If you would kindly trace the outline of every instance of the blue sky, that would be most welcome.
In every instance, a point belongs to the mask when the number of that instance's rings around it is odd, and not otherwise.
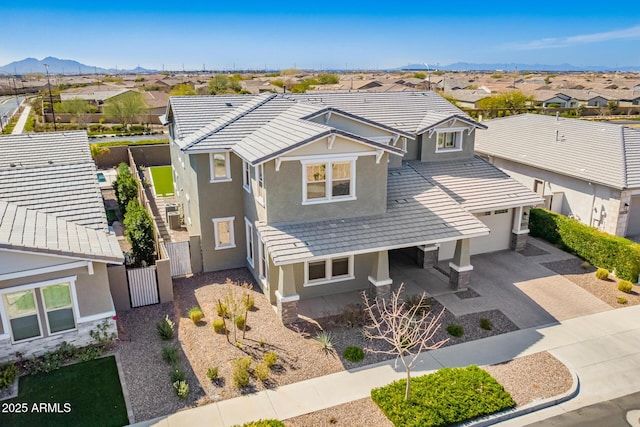
[[[322,2],[282,1],[189,1],[181,2],[114,0],[100,2],[69,0],[48,1],[30,0],[13,2],[0,8],[3,38],[0,47],[0,66],[27,57],[42,58],[48,56],[77,60],[88,65],[122,69],[139,66],[158,69],[191,69],[270,68],[366,68],[371,69],[402,66],[410,63],[447,64],[461,61],[479,63],[505,63],[595,65],[617,66],[640,65],[640,7],[612,6],[605,2],[508,2],[496,1],[385,2],[380,4],[370,1]]]

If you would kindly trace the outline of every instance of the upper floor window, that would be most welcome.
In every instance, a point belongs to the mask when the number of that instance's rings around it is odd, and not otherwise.
[[[264,170],[264,166],[265,165],[261,164],[255,167],[255,173],[257,185],[256,196],[257,201],[264,206],[264,201],[266,193],[265,184]]]
[[[231,180],[230,167],[229,152],[218,152],[214,153],[210,153],[210,182],[222,182]]]
[[[215,241],[215,250],[233,248],[235,247],[234,226],[234,217],[229,217],[225,218],[213,218]]]
[[[436,152],[447,151],[458,151],[462,150],[462,131],[452,131],[448,132],[437,132],[437,145]]]
[[[249,193],[251,193],[251,167],[248,162],[247,162],[243,160],[243,188]]]
[[[303,204],[319,203],[332,201],[351,200],[355,200],[355,159],[339,160],[324,162],[309,162],[303,161]]]

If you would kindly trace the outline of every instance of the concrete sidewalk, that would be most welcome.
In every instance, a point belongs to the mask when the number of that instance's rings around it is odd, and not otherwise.
[[[640,305],[567,320],[553,325],[527,329],[435,350],[422,355],[413,370],[414,377],[445,367],[494,364],[541,351],[548,351],[579,374],[581,385],[580,393],[576,398],[558,406],[501,423],[506,426],[519,426],[597,402],[614,398],[640,390]],[[139,423],[134,426],[155,426],[162,427],[190,425],[202,425],[204,420],[208,426],[230,426],[260,419],[284,419],[312,412],[369,396],[372,388],[382,386],[405,376],[402,367],[394,368],[393,360],[354,370],[341,372],[237,398],[222,401],[160,418]]]
[[[12,132],[12,134],[22,134],[23,131],[30,113],[32,107],[28,105],[24,109],[21,114]]]

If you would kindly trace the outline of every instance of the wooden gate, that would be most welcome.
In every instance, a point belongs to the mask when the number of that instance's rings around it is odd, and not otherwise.
[[[192,273],[190,251],[190,246],[188,240],[183,242],[166,242],[165,245],[170,262],[171,273],[172,277],[184,276]]]
[[[131,304],[132,308],[155,304],[159,303],[159,295],[156,270],[155,266],[141,268],[127,269],[127,274]]]

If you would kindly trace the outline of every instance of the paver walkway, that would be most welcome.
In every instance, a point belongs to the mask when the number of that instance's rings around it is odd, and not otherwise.
[[[483,365],[499,363],[518,357],[542,351],[549,351],[578,374],[581,382],[579,396],[558,406],[502,423],[506,426],[521,426],[531,422],[601,401],[614,398],[640,390],[640,321],[640,306],[634,306],[567,320],[552,326],[525,329],[484,339],[447,347],[422,354],[412,373],[417,376],[428,373],[446,366],[453,367],[474,364]],[[371,388],[381,386],[405,376],[402,368],[395,369],[393,360],[354,370],[341,372],[184,411],[165,417],[136,424],[140,427],[147,426],[168,427],[205,424],[214,427],[230,426],[260,419],[284,419],[323,409],[369,396]]]

